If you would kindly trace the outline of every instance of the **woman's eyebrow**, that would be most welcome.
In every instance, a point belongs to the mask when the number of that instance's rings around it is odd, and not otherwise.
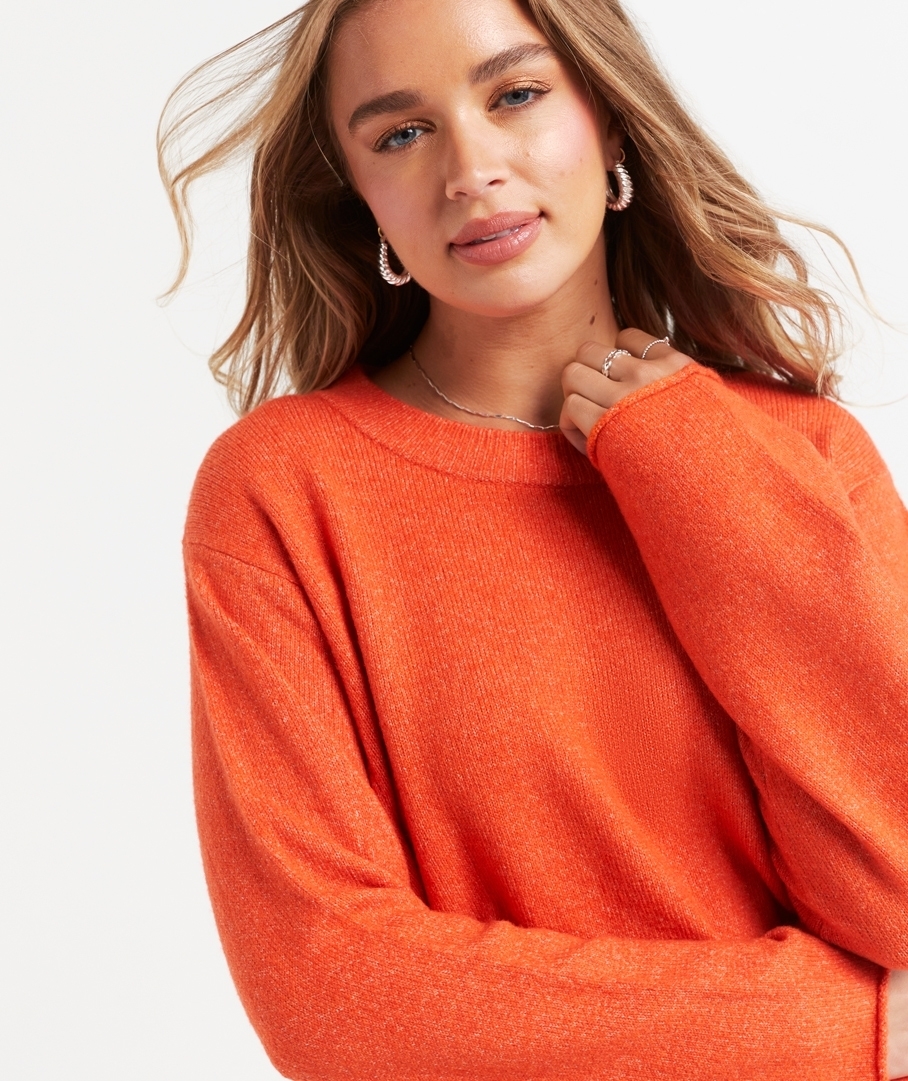
[[[472,66],[468,75],[470,84],[479,84],[501,76],[513,67],[529,60],[558,57],[556,51],[548,45],[537,43],[527,43],[512,46]],[[348,122],[348,130],[352,135],[364,123],[375,116],[417,107],[424,103],[423,95],[414,90],[396,90],[376,97],[363,103],[354,110]]]
[[[352,134],[366,121],[378,115],[417,107],[425,102],[423,96],[416,91],[410,90],[397,90],[376,97],[358,106],[353,112],[348,122],[348,131]]]
[[[472,84],[476,84],[488,81],[502,75],[513,67],[529,60],[544,58],[556,58],[558,54],[551,46],[540,43],[526,43],[512,46],[473,66],[469,73],[469,80]]]

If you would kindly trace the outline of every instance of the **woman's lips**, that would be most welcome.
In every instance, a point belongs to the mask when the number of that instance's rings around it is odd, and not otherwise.
[[[451,250],[461,259],[472,264],[489,265],[505,262],[524,251],[537,237],[543,220],[541,214],[530,216],[511,212],[501,214],[489,219],[470,222],[451,243]]]

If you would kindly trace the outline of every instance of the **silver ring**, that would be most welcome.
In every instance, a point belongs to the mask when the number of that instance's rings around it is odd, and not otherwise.
[[[604,360],[600,370],[602,374],[609,378],[609,371],[612,365],[614,358],[620,355],[631,355],[628,351],[620,348],[616,348],[611,351]]]
[[[645,359],[648,352],[652,347],[658,344],[664,344],[668,345],[670,344],[668,336],[663,338],[657,339],[650,342],[641,354],[640,358],[641,360]]]

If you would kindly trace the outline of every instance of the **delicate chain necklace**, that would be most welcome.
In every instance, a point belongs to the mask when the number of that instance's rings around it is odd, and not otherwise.
[[[542,431],[554,430],[559,428],[560,424],[546,425],[537,425],[515,416],[477,411],[453,401],[444,394],[434,383],[418,361],[411,344],[409,348],[409,353],[415,365],[434,392],[449,404],[457,409],[473,415],[489,419],[502,419],[516,422],[531,429]]]

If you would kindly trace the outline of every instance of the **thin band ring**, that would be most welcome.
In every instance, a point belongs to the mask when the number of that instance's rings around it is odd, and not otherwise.
[[[658,344],[664,344],[668,345],[670,344],[668,336],[663,338],[657,339],[650,342],[642,352],[640,357],[641,361],[645,359],[648,352],[652,347]]]
[[[615,358],[620,355],[626,355],[631,356],[630,352],[624,349],[616,348],[611,351],[606,357],[600,369],[602,374],[609,378],[609,371]]]

